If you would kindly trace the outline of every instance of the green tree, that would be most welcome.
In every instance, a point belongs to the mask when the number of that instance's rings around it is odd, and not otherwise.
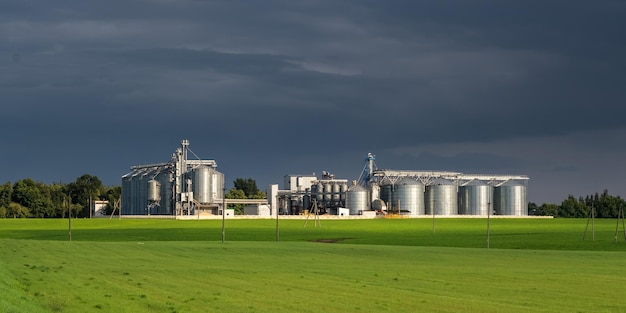
[[[250,178],[245,179],[243,178],[237,178],[233,183],[235,189],[242,190],[247,198],[251,196],[251,195],[255,195],[260,191],[257,187],[256,182],[254,179]]]
[[[7,217],[20,218],[29,217],[30,215],[29,209],[25,207],[18,203],[13,202],[8,205],[7,212]]]
[[[571,195],[569,195],[568,198],[563,201],[560,206],[558,216],[561,217],[568,217],[572,218],[585,217],[587,211],[587,207],[584,201],[578,200]]]
[[[247,198],[243,190],[238,189],[234,188],[231,188],[227,194],[225,196],[226,199],[247,199]],[[243,204],[229,204],[228,207],[234,209],[235,214],[238,215],[242,215],[244,206]]]
[[[559,206],[556,204],[554,204],[545,203],[538,207],[537,211],[539,216],[552,216],[557,217],[559,213]]]
[[[101,193],[103,188],[103,184],[97,176],[92,176],[88,174],[85,174],[78,178],[77,178],[75,182],[68,184],[67,188],[73,204],[74,203],[81,205],[81,209],[77,216],[78,217],[90,217],[90,207],[91,201],[99,199]]]
[[[29,178],[27,178],[15,183],[13,187],[12,198],[13,202],[29,210],[31,214],[27,214],[37,217],[45,217],[45,199],[41,192],[41,185]],[[13,211],[13,215],[17,214]]]
[[[11,202],[13,190],[13,185],[9,182],[6,183],[0,186],[0,207],[4,207],[6,208]]]

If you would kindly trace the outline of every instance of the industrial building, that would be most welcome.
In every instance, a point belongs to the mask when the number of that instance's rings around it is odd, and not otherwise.
[[[311,208],[313,201],[317,203],[321,213],[336,214],[346,207],[350,215],[393,214],[412,217],[436,215],[443,216],[468,215],[485,216],[491,214],[509,216],[528,216],[527,190],[528,176],[521,175],[473,174],[442,171],[423,171],[378,169],[374,162],[375,157],[370,153],[367,158],[365,166],[359,180],[348,186],[347,180],[335,179],[333,175],[324,172],[320,181],[314,176],[289,175],[285,177],[285,190],[279,190],[275,184],[268,194],[268,199],[272,205],[277,204],[280,214],[299,214]]]
[[[184,216],[221,215],[225,206],[231,203],[248,204],[243,214],[263,216],[316,214],[366,216],[387,215],[414,217],[435,215],[442,216],[485,216],[491,214],[509,216],[528,216],[527,186],[529,178],[524,175],[466,174],[457,172],[398,170],[378,169],[374,162],[375,158],[371,153],[366,157],[364,169],[358,179],[349,184],[347,179],[339,179],[329,172],[323,171],[320,179],[315,175],[285,175],[284,188],[280,190],[277,184],[270,185],[267,190],[267,199],[224,199],[224,175],[217,171],[216,160],[202,160],[191,151],[187,140],[183,140],[180,147],[173,153],[169,162],[155,164],[132,166],[130,172],[122,176],[122,202],[121,211],[123,215],[167,215]],[[190,152],[196,159],[187,159]]]
[[[224,175],[217,171],[217,163],[213,160],[203,160],[196,156],[197,160],[188,160],[189,152],[193,153],[189,148],[189,140],[182,140],[180,148],[176,149],[169,162],[155,164],[132,166],[130,172],[122,176],[122,200],[121,211],[123,215],[195,215],[203,213],[219,214],[222,206],[224,195]]]

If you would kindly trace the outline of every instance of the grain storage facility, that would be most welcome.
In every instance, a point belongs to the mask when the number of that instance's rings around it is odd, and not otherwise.
[[[175,152],[169,162],[155,164],[132,166],[130,172],[122,176],[122,197],[121,210],[123,215],[193,215],[202,212],[217,214],[222,205],[224,185],[224,175],[216,170],[218,164],[213,160],[188,160],[189,140],[183,140],[180,147]]]

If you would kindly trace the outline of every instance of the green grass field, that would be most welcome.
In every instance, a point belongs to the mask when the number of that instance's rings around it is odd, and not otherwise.
[[[486,248],[486,219],[436,219],[434,233],[431,219],[322,220],[319,228],[310,220],[305,229],[303,220],[280,220],[280,241],[276,243],[275,220],[226,220],[226,243],[221,243],[221,220],[183,221],[167,220],[95,219],[72,220],[72,242],[68,241],[68,220],[0,219],[0,312],[626,312],[626,299],[623,294],[626,248],[621,223],[618,241],[614,242],[616,220],[595,220],[595,242],[589,228],[586,240],[582,240],[586,219],[491,219],[490,249]]]

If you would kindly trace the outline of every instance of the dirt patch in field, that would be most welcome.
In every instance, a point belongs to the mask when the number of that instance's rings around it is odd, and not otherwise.
[[[333,238],[329,239],[321,239],[311,240],[312,242],[325,243],[332,243],[343,242],[341,241],[352,239],[350,238]]]

